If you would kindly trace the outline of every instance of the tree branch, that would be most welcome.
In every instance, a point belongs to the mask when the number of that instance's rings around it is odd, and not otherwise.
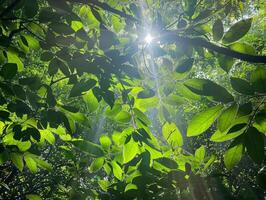
[[[230,57],[240,59],[240,60],[249,62],[254,63],[266,63],[266,56],[264,55],[252,55],[238,52],[225,47],[219,46],[210,42],[205,39],[197,37],[197,38],[188,37],[184,36],[177,35],[177,33],[168,31],[160,38],[160,41],[165,43],[170,42],[178,42],[185,43],[189,44],[193,46],[197,46],[202,47],[207,49],[224,55]]]

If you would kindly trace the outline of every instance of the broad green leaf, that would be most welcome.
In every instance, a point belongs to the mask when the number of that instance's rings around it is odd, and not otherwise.
[[[10,156],[11,160],[16,167],[21,171],[23,170],[24,165],[23,160],[23,156],[21,154],[15,153],[11,153]]]
[[[7,63],[3,65],[0,71],[0,76],[1,76],[6,79],[12,79],[16,74],[18,69],[17,68],[17,64],[13,63]]]
[[[235,138],[239,136],[245,132],[246,128],[245,124],[240,124],[238,125],[233,126],[230,130],[226,130],[225,132],[220,132],[222,131],[216,130],[215,133],[211,136],[210,140],[214,142],[224,142]]]
[[[83,95],[84,102],[85,100],[86,105],[88,108],[89,112],[93,112],[98,109],[99,104],[97,99],[94,95],[92,91],[93,90],[90,90]]]
[[[121,123],[126,123],[130,122],[131,118],[130,112],[129,114],[127,111],[122,111],[124,110],[120,111],[115,117],[115,120]]]
[[[244,134],[245,140],[245,145],[247,149],[247,152],[249,155],[253,160],[255,162],[260,165],[263,161],[264,157],[264,135],[257,130],[256,128],[252,127],[250,127],[247,131],[245,135]]]
[[[104,153],[101,147],[98,145],[88,141],[82,140],[75,140],[77,141],[72,141],[72,144],[79,149],[84,152],[92,155],[93,156],[99,157],[104,155]]]
[[[224,42],[225,44],[234,42],[240,39],[244,36],[246,35],[246,34],[249,30],[251,26],[252,22],[252,18],[247,18],[249,19],[246,19],[239,21],[232,26],[225,34],[222,40],[223,44]]]
[[[55,32],[59,34],[69,35],[74,33],[74,31],[68,24],[62,23],[60,23],[54,22],[50,24],[49,27]]]
[[[193,65],[194,59],[195,58],[189,58],[181,60],[176,68],[176,72],[180,73],[184,73],[190,71]]]
[[[244,146],[241,138],[236,138],[231,144],[227,150],[224,155],[224,162],[227,169],[230,170],[236,165],[238,164],[242,157],[243,152],[244,150]]]
[[[39,47],[39,41],[30,35],[29,35],[24,34],[20,36],[23,37],[27,44],[25,45],[27,46],[31,49],[38,49]]]
[[[109,147],[110,147],[112,143],[110,138],[106,135],[102,135],[99,139],[100,143],[104,149],[109,149]]]
[[[235,42],[237,43],[234,43],[230,45],[229,44],[229,48],[235,51],[246,54],[255,55],[256,53],[256,51],[254,47],[250,45],[243,43]]]
[[[125,24],[122,18],[118,17],[119,16],[112,15],[111,20],[112,18],[112,24],[114,29],[116,33],[119,33],[122,28],[123,28]]]
[[[138,143],[133,140],[133,138],[131,138],[125,145],[124,143],[123,150],[123,162],[124,164],[129,162],[130,161],[135,157],[138,152]]]
[[[123,171],[120,166],[116,161],[112,161],[111,163],[113,171],[114,176],[115,176],[117,179],[122,180],[123,176]]]
[[[217,19],[214,23],[212,29],[213,38],[215,41],[219,41],[222,37],[224,33],[224,29],[222,21],[219,19]]]
[[[165,157],[160,157],[162,158],[158,158],[153,161],[155,161],[170,169],[176,169],[178,168],[178,164],[173,159]]]
[[[265,134],[266,136],[266,113],[264,112],[260,112],[262,113],[258,113],[255,117],[255,121],[253,125],[258,131]]]
[[[42,200],[42,199],[39,195],[35,194],[27,194],[26,197],[28,200]]]
[[[130,183],[126,185],[124,192],[126,192],[130,190],[136,190],[136,192],[138,188],[137,185]]]
[[[224,55],[218,54],[220,55],[217,55],[219,65],[224,71],[228,73],[232,67],[234,63],[234,59],[231,57],[229,57]]]
[[[37,164],[35,160],[34,159],[31,154],[26,154],[24,157],[24,158],[26,165],[32,173],[36,173],[37,171]]]
[[[101,158],[96,158],[91,164],[89,168],[90,171],[92,172],[96,172],[102,168],[104,163],[104,159],[105,161],[104,157],[99,157]]]
[[[9,50],[7,53],[8,63],[13,63],[17,65],[17,69],[19,73],[20,72],[23,71],[24,67],[24,65],[20,58],[18,57],[17,53],[13,52],[15,51]]]
[[[196,78],[194,79],[190,79],[186,81],[185,81],[184,85],[193,92],[197,94],[210,97],[212,100],[220,102],[227,103],[234,101],[234,99],[233,97],[226,89],[219,85],[207,79],[200,79]]]
[[[149,119],[143,112],[136,108],[133,109],[135,117],[134,115],[134,117],[141,121],[143,123],[147,126],[151,124],[150,120]]]
[[[200,135],[201,134],[209,128],[220,114],[223,107],[222,105],[218,105],[207,109],[206,110],[199,113],[194,116],[193,117],[189,123],[188,126],[187,131],[187,135],[188,137]]]
[[[178,128],[174,123],[170,123],[166,122],[163,126],[162,129],[162,133],[165,140],[171,145],[175,147],[176,146],[182,146],[183,144],[183,139],[182,134]]]
[[[34,160],[40,168],[44,169],[48,171],[52,171],[53,168],[51,164],[50,165],[47,161],[37,158],[38,157],[34,157]]]
[[[252,85],[252,86],[256,92],[262,93],[266,93],[266,86],[265,88],[266,82],[266,69],[262,68],[257,68],[256,70],[252,72],[250,80]]]
[[[70,97],[74,97],[82,95],[82,93],[87,91],[89,90],[96,85],[96,81],[92,79],[88,79],[90,80],[84,81],[84,80],[77,83],[73,86],[70,92],[69,98]]]
[[[99,180],[98,183],[100,187],[103,191],[107,191],[110,184],[108,180]]]
[[[234,121],[236,117],[238,109],[238,105],[237,104],[233,104],[225,110],[223,112],[220,116],[217,122],[217,126],[220,131],[223,132],[229,128],[230,126]]]
[[[199,160],[201,162],[203,162],[205,157],[205,148],[202,144],[202,146],[198,148],[195,152],[195,158]]]
[[[253,95],[254,93],[254,91],[249,82],[243,79],[232,77],[230,78],[231,82],[231,85],[234,90],[240,93],[249,95]]]
[[[167,104],[174,106],[178,106],[187,102],[187,100],[183,97],[177,95],[171,94],[163,98],[163,102],[165,102]]]

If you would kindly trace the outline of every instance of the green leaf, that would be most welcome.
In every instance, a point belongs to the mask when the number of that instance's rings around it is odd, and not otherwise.
[[[195,151],[195,155],[196,159],[197,159],[201,162],[203,162],[205,157],[205,148],[203,145]]]
[[[126,123],[130,122],[131,118],[130,112],[129,114],[127,111],[122,111],[124,110],[120,111],[115,117],[115,120],[122,123]]]
[[[210,140],[214,142],[224,142],[235,138],[243,134],[246,129],[246,124],[244,123],[242,124],[238,124],[234,126],[231,128],[229,129],[231,130],[227,130],[224,132],[220,132],[222,131],[216,130],[215,133],[211,136]]]
[[[220,114],[223,107],[222,105],[218,105],[207,109],[204,111],[199,113],[192,118],[188,125],[187,131],[187,135],[188,137],[200,135],[201,134],[209,128]]]
[[[243,79],[232,77],[230,79],[231,81],[231,85],[234,90],[242,94],[253,95],[254,93],[254,91],[249,82]]]
[[[18,56],[16,52],[10,50],[10,51],[7,52],[8,63],[13,63],[17,65],[17,69],[19,73],[20,72],[23,71],[24,67],[24,65],[21,60]]]
[[[266,113],[264,112],[260,112],[262,113],[258,113],[255,117],[255,121],[253,125],[256,129],[262,133],[264,133],[266,136]]]
[[[98,145],[88,141],[82,140],[75,140],[77,141],[72,141],[72,144],[79,149],[84,152],[90,154],[94,156],[100,157],[104,155],[104,153],[101,147]]]
[[[171,94],[163,98],[163,101],[167,104],[174,106],[178,106],[187,102],[187,100],[183,97],[177,95]]]
[[[69,97],[74,97],[82,95],[82,93],[87,91],[89,90],[96,85],[96,81],[94,79],[90,79],[86,81],[82,81],[82,80],[74,85],[71,90],[70,93]]]
[[[69,35],[74,33],[74,31],[68,24],[62,23],[58,23],[54,22],[50,24],[49,27],[55,32],[59,34]]]
[[[133,140],[133,138],[131,138],[125,145],[124,143],[123,150],[123,162],[124,164],[129,162],[130,161],[135,157],[138,152],[138,143]]]
[[[28,200],[42,200],[42,199],[39,195],[35,194],[27,194],[26,197]]]
[[[155,92],[151,89],[144,89],[144,90],[138,93],[137,97],[142,99],[143,98],[149,98],[154,96],[155,94]]]
[[[228,73],[232,67],[234,63],[234,59],[231,57],[230,57],[223,55],[220,54],[217,56],[219,65],[224,71]]]
[[[39,167],[48,171],[52,171],[52,169],[53,169],[51,164],[50,164],[44,160],[38,159],[40,158],[35,157],[34,159],[37,164]]]
[[[102,168],[104,163],[104,159],[105,161],[104,157],[99,157],[101,158],[96,158],[91,164],[89,168],[90,172],[96,172]]]
[[[225,34],[223,38],[222,42],[225,43],[225,44],[234,42],[242,38],[242,37],[246,35],[246,34],[249,30],[251,26],[252,22],[252,18],[248,18],[250,19],[245,19],[238,22],[233,25]]]
[[[26,154],[24,157],[24,158],[26,165],[32,173],[36,173],[37,171],[37,164],[35,160],[34,159],[31,154]]]
[[[264,156],[264,138],[263,134],[259,132],[256,128],[252,127],[250,127],[247,131],[245,135],[245,147],[246,145],[248,155],[258,164],[260,164],[263,162]]]
[[[123,176],[123,171],[120,166],[116,161],[112,161],[111,163],[113,171],[114,176],[118,179],[121,180],[122,180]]]
[[[217,126],[220,131],[223,132],[229,128],[230,126],[234,121],[236,117],[238,109],[238,105],[237,104],[233,104],[225,110],[223,112],[219,118],[217,122]]]
[[[173,160],[169,158],[165,157],[160,157],[162,158],[158,158],[153,161],[155,161],[161,164],[170,169],[177,169],[178,167],[177,163]]]
[[[213,38],[215,41],[219,41],[223,36],[224,33],[224,29],[222,21],[219,19],[217,19],[214,23],[212,29]]]
[[[21,171],[23,170],[24,165],[23,160],[23,156],[21,154],[15,153],[11,153],[10,156],[11,160],[16,167]]]
[[[252,85],[252,86],[256,92],[262,93],[266,93],[266,86],[265,88],[266,82],[266,69],[261,68],[257,68],[256,70],[252,72],[250,80]]]
[[[242,157],[243,152],[244,150],[244,146],[241,138],[236,138],[231,144],[227,150],[224,155],[224,162],[227,169],[230,170],[237,164],[238,164]]]
[[[104,149],[109,149],[109,147],[110,147],[112,143],[110,138],[106,135],[102,135],[99,139],[100,143]]]
[[[18,67],[17,69],[17,64],[13,63],[7,63],[3,65],[0,71],[0,74],[3,78],[8,79],[12,79],[17,73]]]
[[[242,43],[236,42],[238,43],[234,43],[230,45],[229,44],[229,48],[235,51],[246,54],[255,55],[256,55],[256,51],[254,47],[250,45],[243,43]]]
[[[149,119],[143,112],[136,108],[133,109],[135,117],[147,126],[151,124],[150,120]]]
[[[95,97],[92,91],[93,90],[90,90],[84,94],[83,97],[84,100],[89,111],[89,112],[93,113],[92,112],[96,111],[99,105],[97,98]]]
[[[190,71],[193,65],[194,59],[195,58],[186,58],[179,62],[178,66],[176,68],[176,72],[180,73],[184,73]]]
[[[186,81],[185,81],[184,85],[193,92],[200,95],[207,96],[216,101],[224,103],[228,103],[234,101],[234,99],[233,97],[226,89],[219,85],[207,79],[200,79],[194,78],[196,79],[190,79]]]
[[[164,138],[168,143],[174,147],[177,146],[182,146],[183,144],[183,138],[181,133],[177,126],[173,123],[169,123],[167,122],[163,125],[162,129],[162,133]]]

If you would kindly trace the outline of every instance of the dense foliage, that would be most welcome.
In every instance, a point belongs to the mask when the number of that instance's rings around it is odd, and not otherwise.
[[[0,199],[27,199],[31,200],[48,199],[208,199],[264,199],[266,186],[266,176],[264,143],[266,132],[266,82],[265,13],[263,1],[237,0],[149,0],[145,1],[119,0],[2,0],[0,8]]]

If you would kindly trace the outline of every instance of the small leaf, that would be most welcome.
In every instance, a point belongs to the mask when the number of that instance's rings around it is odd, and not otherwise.
[[[266,82],[266,69],[261,68],[257,68],[256,70],[252,72],[250,80],[252,85],[252,86],[256,92],[262,93],[266,93],[266,86],[265,88]]]
[[[243,79],[233,77],[229,78],[231,79],[231,84],[234,90],[240,93],[249,95],[253,95],[254,93],[254,91],[249,82]]]
[[[118,165],[116,161],[112,161],[111,163],[114,175],[117,179],[122,180],[123,176],[123,171],[120,166],[121,165]]]
[[[201,162],[203,162],[205,157],[205,150],[204,146],[202,146],[196,150],[195,153],[195,157]]]
[[[131,138],[130,141],[125,144],[124,143],[123,150],[123,162],[124,164],[129,162],[130,161],[135,157],[138,152],[138,143],[133,140],[133,138]]]
[[[213,38],[215,41],[219,41],[222,37],[224,33],[224,29],[222,21],[219,19],[217,19],[214,23],[212,29]]]
[[[32,173],[36,173],[37,171],[37,164],[35,160],[33,158],[31,154],[26,154],[24,157],[24,158],[26,165]]]
[[[222,42],[225,43],[225,44],[234,42],[238,40],[244,36],[246,35],[246,34],[249,30],[251,26],[252,22],[252,18],[248,18],[250,19],[245,19],[238,22],[233,25],[225,34],[223,38]]]
[[[124,110],[120,111],[115,117],[115,120],[122,123],[126,123],[130,122],[131,118],[130,112],[129,114],[127,111],[122,111]]]
[[[163,125],[162,129],[162,133],[164,138],[168,143],[174,147],[177,146],[182,146],[183,144],[183,138],[181,133],[177,126],[173,123],[169,123],[167,122]]]
[[[102,135],[99,139],[100,143],[104,149],[109,149],[109,147],[110,147],[112,143],[110,138],[106,135]]]
[[[28,200],[42,200],[42,199],[39,195],[35,194],[27,194],[26,197]]]
[[[249,155],[257,164],[261,164],[263,162],[264,156],[264,139],[263,134],[259,132],[256,128],[252,127],[250,127],[247,131],[245,135],[245,145],[247,149],[247,151]]]
[[[89,168],[90,172],[96,172],[102,168],[104,163],[104,159],[105,161],[104,157],[99,157],[101,158],[96,158],[91,164]]]
[[[229,128],[230,126],[234,121],[236,117],[238,109],[238,105],[237,104],[233,104],[224,111],[223,112],[219,118],[217,124],[218,129],[222,132],[223,132]]]
[[[15,153],[11,153],[10,156],[11,160],[16,167],[21,171],[23,170],[24,165],[23,160],[23,156],[21,154]]]
[[[238,164],[242,157],[243,152],[244,150],[244,146],[241,138],[236,138],[231,144],[228,149],[225,153],[224,156],[224,162],[227,169],[230,170],[237,164]]]
[[[199,113],[192,118],[188,125],[187,131],[187,135],[188,137],[200,135],[210,127],[219,115],[220,114],[223,107],[222,105],[218,105],[207,109],[204,111]]]
[[[0,74],[3,78],[7,79],[11,79],[16,75],[18,68],[17,69],[17,64],[13,63],[7,63],[3,65],[0,71]]]

